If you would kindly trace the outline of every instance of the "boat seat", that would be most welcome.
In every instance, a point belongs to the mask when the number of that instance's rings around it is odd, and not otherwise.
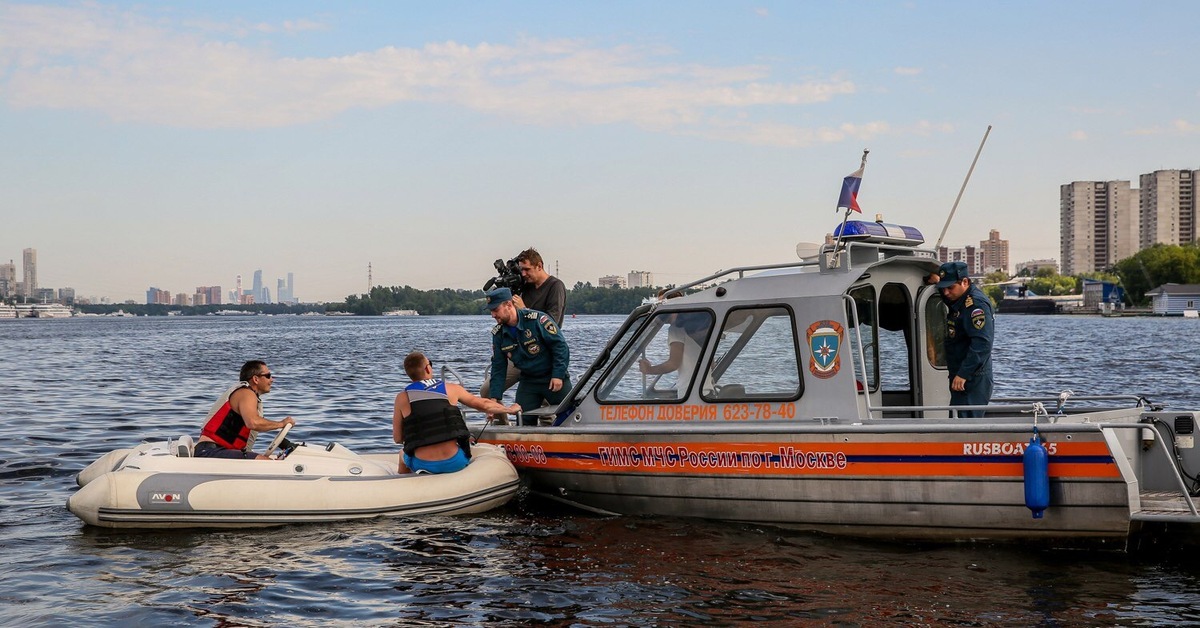
[[[179,437],[175,442],[174,452],[177,457],[192,457],[192,452],[194,447],[194,443],[191,436],[186,434]]]

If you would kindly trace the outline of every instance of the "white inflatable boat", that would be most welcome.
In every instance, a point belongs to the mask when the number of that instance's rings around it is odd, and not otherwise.
[[[518,475],[501,448],[485,444],[473,445],[471,463],[463,470],[449,474],[397,474],[398,453],[359,455],[334,442],[324,447],[293,445],[277,460],[236,460],[192,457],[192,438],[186,437],[142,444],[135,448],[110,451],[83,470],[76,479],[82,488],[67,500],[67,508],[87,524],[112,528],[224,528],[261,527],[304,522],[320,522],[388,516],[479,513],[503,505],[518,491]],[[267,451],[288,443],[281,432]]]

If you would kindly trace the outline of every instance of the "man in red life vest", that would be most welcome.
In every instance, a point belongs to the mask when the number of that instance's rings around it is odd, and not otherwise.
[[[252,450],[256,433],[278,429],[296,423],[290,415],[282,421],[273,421],[263,418],[261,396],[271,391],[273,375],[264,362],[259,360],[252,360],[245,363],[240,371],[239,382],[224,392],[213,405],[203,426],[201,436],[194,449],[194,457],[244,459],[269,459],[265,456],[256,454]]]

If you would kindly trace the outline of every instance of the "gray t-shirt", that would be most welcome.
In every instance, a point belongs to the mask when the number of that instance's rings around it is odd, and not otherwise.
[[[541,286],[536,288],[529,284],[523,289],[521,296],[526,308],[543,312],[547,314],[561,327],[564,316],[566,296],[566,288],[562,281],[551,275]]]

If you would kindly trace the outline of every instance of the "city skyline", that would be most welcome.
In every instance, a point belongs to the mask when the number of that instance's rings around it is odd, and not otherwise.
[[[865,218],[917,226],[934,244],[986,127],[994,126],[943,245],[970,246],[995,229],[1009,239],[1011,263],[1060,257],[1059,186],[1071,181],[1107,181],[1168,168],[1200,169],[1200,88],[1182,68],[1197,55],[1191,2],[1010,3],[888,2],[857,6],[780,2],[697,4],[595,3],[158,3],[98,2],[0,2],[0,216],[0,251],[39,250],[38,283],[121,300],[142,299],[148,285],[193,289],[268,263],[303,276],[304,301],[338,301],[363,292],[369,262],[377,285],[477,289],[494,273],[491,263],[534,245],[567,285],[595,281],[615,268],[650,268],[658,284],[681,284],[729,267],[793,261],[798,242],[817,243],[841,220],[835,206],[841,181],[870,149],[859,197]]]

